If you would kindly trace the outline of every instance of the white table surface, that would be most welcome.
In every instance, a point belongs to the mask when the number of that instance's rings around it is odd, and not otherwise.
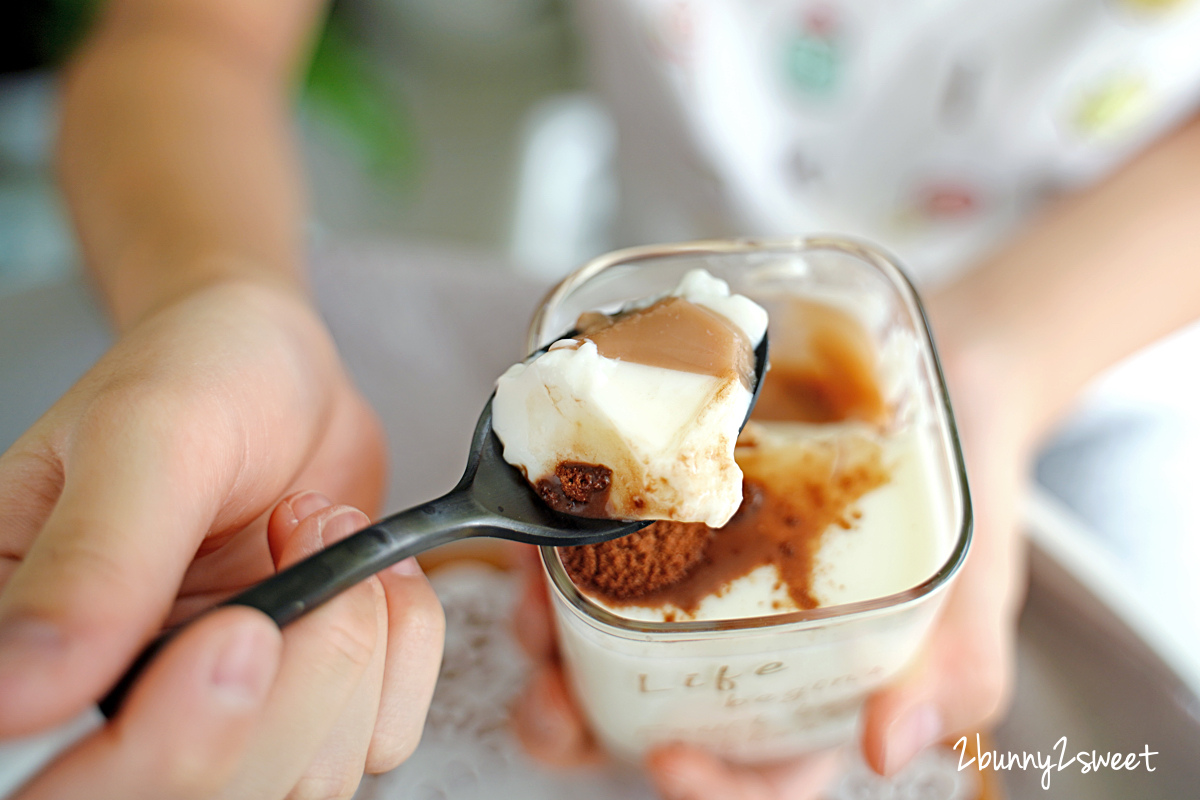
[[[1037,771],[1005,773],[1004,782],[1012,798],[1175,798],[1200,796],[1200,706],[1195,689],[1200,683],[1137,599],[1112,589],[1114,568],[1055,500],[1039,494],[1031,500],[1027,517],[1034,542],[1029,601],[1021,622],[1017,691],[1013,710],[994,736],[1001,750],[1051,750],[1056,740],[1067,735],[1072,749],[1131,751],[1149,743],[1159,754],[1155,773],[1056,774],[1050,792],[1042,792]],[[349,367],[387,427],[392,466],[388,506],[396,510],[442,493],[458,479],[475,419],[497,374],[521,354],[525,323],[546,287],[517,277],[484,255],[392,244],[330,244],[314,257],[314,288]],[[500,619],[504,608],[494,603],[487,616],[475,599],[481,586],[499,597],[510,590],[511,579],[497,573],[437,578],[450,615],[446,665],[420,750],[396,772],[364,782],[360,798],[633,798],[651,796],[637,772],[610,769],[565,774],[543,771],[524,758],[504,727],[503,709],[523,679],[524,665]],[[110,339],[93,299],[78,281],[0,298],[0,448],[5,448],[106,349]],[[0,747],[0,797],[31,756]]]

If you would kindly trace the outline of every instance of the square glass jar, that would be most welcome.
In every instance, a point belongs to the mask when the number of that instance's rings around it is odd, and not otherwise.
[[[589,597],[572,582],[555,548],[541,549],[561,651],[571,688],[602,745],[617,756],[634,760],[659,743],[686,742],[743,763],[771,761],[842,743],[852,738],[864,698],[909,665],[925,641],[946,591],[965,559],[971,539],[971,508],[961,451],[944,382],[924,312],[915,290],[893,260],[866,243],[829,236],[780,241],[708,241],[628,249],[597,258],[567,278],[546,297],[533,318],[527,345],[532,352],[573,327],[579,314],[594,309],[613,311],[631,299],[667,292],[688,270],[701,267],[767,307],[792,297],[847,310],[869,334],[878,360],[878,378],[889,407],[891,432],[909,432],[921,442],[934,548],[926,574],[901,590],[807,610],[715,620],[658,621],[626,617]],[[773,335],[772,360],[786,356],[787,337]]]

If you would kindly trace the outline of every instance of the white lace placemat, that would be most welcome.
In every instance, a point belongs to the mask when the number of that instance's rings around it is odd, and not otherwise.
[[[437,569],[431,579],[445,607],[447,627],[444,661],[420,746],[407,762],[386,775],[365,778],[357,800],[557,800],[568,796],[573,800],[649,800],[655,796],[647,780],[635,771],[615,765],[583,770],[550,770],[527,757],[508,727],[508,709],[524,683],[528,664],[511,634],[510,613],[517,591],[518,577],[486,566],[466,562]],[[893,781],[880,780],[855,758],[831,789],[827,800],[972,800],[979,792],[977,776],[970,772],[958,772],[956,754],[944,750],[925,754]]]
[[[615,767],[557,771],[541,766],[526,756],[508,726],[509,706],[523,685],[528,664],[510,632],[511,609],[517,592],[517,577],[486,566],[467,563],[442,567],[431,578],[446,611],[446,639],[443,663],[421,743],[413,755],[402,766],[382,776],[365,778],[357,800],[509,800],[557,800],[568,796],[572,800],[649,799],[655,796],[645,779],[636,772]]]

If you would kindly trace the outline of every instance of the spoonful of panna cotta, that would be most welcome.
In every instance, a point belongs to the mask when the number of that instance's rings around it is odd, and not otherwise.
[[[737,436],[751,412],[767,366],[766,312],[747,298],[730,294],[727,284],[698,269],[688,274],[670,295],[641,300],[610,316],[593,311],[581,316],[574,331],[506,371],[477,423],[465,472],[456,487],[442,497],[382,519],[220,604],[257,607],[282,627],[383,568],[442,544],[479,535],[547,546],[593,545],[635,532],[657,519],[722,526],[741,503],[742,474],[732,455]],[[151,642],[99,706],[107,716],[115,713],[140,673],[178,628]]]
[[[702,522],[714,528],[725,525],[741,503],[742,474],[734,459],[734,446],[752,406],[763,366],[756,363],[756,349],[764,340],[768,314],[745,296],[732,295],[726,283],[701,270],[692,270],[669,295],[641,302],[610,316],[594,312],[582,315],[573,334],[500,376],[493,402],[493,428],[504,445],[504,459],[520,469],[547,505],[565,514],[614,519]]]

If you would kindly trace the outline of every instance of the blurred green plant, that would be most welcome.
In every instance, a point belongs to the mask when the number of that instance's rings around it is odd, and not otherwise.
[[[410,117],[398,91],[386,82],[380,70],[354,35],[349,22],[338,10],[342,3],[335,3],[313,53],[305,83],[305,105],[326,122],[338,128],[354,145],[365,169],[372,174],[405,185],[415,177],[418,163],[418,148]]]
[[[40,32],[41,50],[48,64],[59,64],[74,50],[91,26],[101,5],[104,0],[49,0],[50,14]]]
[[[88,29],[102,0],[11,0],[0,4],[0,72],[15,72],[57,65],[73,50]]]
[[[304,82],[303,100],[305,109],[336,129],[355,151],[364,170],[373,176],[404,187],[415,175],[418,160],[416,142],[409,113],[398,91],[385,81],[382,71],[354,34],[351,2],[334,2],[317,43]],[[68,58],[88,32],[105,0],[0,0],[0,73],[55,67]]]

